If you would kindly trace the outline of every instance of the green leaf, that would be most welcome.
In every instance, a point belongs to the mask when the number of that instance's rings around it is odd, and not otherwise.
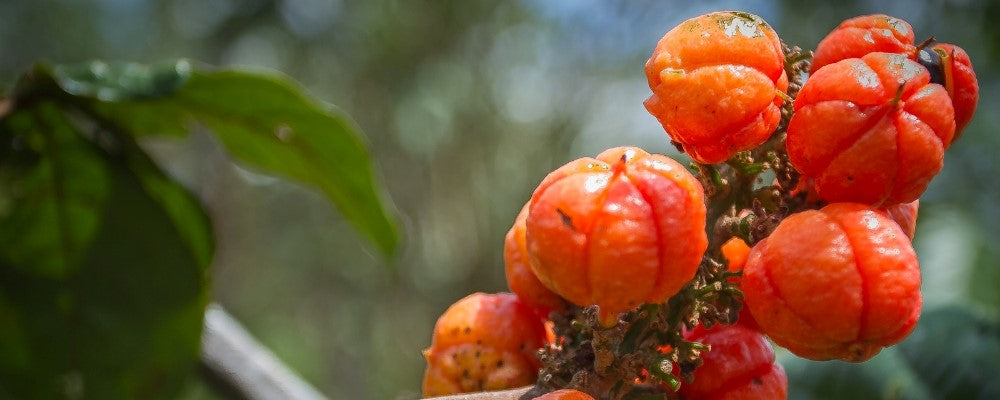
[[[53,68],[52,73],[61,88],[71,95],[94,98],[104,101],[117,101],[164,97],[175,93],[188,78],[191,72],[191,64],[183,60],[149,66],[135,63],[123,63],[109,64],[99,61],[80,65],[58,66]]]
[[[203,315],[207,300],[207,282],[206,267],[175,225],[171,215],[146,191],[141,179],[122,163],[115,167],[115,185],[101,234],[92,247],[79,275],[78,341],[81,371],[88,398],[170,398],[193,371],[197,363]]]
[[[970,309],[957,306],[948,306],[925,312],[913,333],[903,342],[896,346],[884,349],[877,357],[860,364],[835,361],[817,362],[790,356],[780,358],[789,378],[789,398],[799,400],[878,399],[936,400],[941,399],[1000,399],[1000,383],[995,378],[995,371],[1000,370],[1000,323],[974,314]]]
[[[98,156],[89,150],[84,140],[76,134],[53,103],[43,102],[32,110],[17,112],[5,119],[0,137],[5,156],[0,166],[0,196],[4,205],[0,210],[0,259],[15,267],[46,276],[61,277],[72,271],[79,262],[98,228],[109,183],[108,172]]]
[[[207,286],[206,270],[210,262],[212,245],[209,222],[195,199],[153,165],[129,137],[95,137],[93,132],[82,132],[56,103],[39,101],[0,119],[0,233],[5,240],[0,249],[0,398],[71,398],[94,399],[171,398],[196,368]]]
[[[146,70],[136,67],[107,68],[112,71],[140,71],[123,76],[154,78],[159,70],[176,73],[160,80],[171,84],[138,84],[119,85],[112,73],[96,74],[81,73],[94,69],[56,69],[54,78],[67,93],[96,100],[109,99],[114,101],[93,101],[87,106],[104,119],[137,136],[156,135],[184,136],[192,129],[203,127],[215,135],[232,156],[251,167],[316,187],[326,195],[352,225],[386,254],[392,254],[398,246],[398,229],[395,221],[383,205],[381,190],[376,181],[371,158],[354,125],[345,118],[304,95],[302,89],[286,77],[225,70],[192,72],[184,61],[171,68],[163,66]],[[182,81],[173,93],[171,85]]]

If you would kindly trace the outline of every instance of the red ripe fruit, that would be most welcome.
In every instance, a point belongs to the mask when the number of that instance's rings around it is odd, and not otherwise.
[[[565,307],[565,301],[542,284],[532,270],[526,244],[526,226],[525,222],[528,214],[528,204],[525,204],[517,216],[513,225],[508,232],[505,238],[504,256],[505,264],[505,273],[509,288],[515,294],[527,305],[535,310],[542,319],[546,318],[551,311],[560,310]]]
[[[711,13],[687,20],[665,34],[646,63],[645,71],[652,94],[644,103],[647,109],[663,126],[673,141],[679,143],[695,161],[706,164],[722,163],[738,152],[758,146],[769,138],[780,120],[780,107],[783,101],[778,93],[787,91],[788,80],[784,70],[784,57],[779,37],[762,18],[749,13],[724,11]]]
[[[615,325],[619,313],[647,302],[662,302],[679,291],[694,275],[707,245],[703,186],[683,166],[666,156],[650,154],[633,146],[609,149],[595,158],[582,158],[569,163],[550,173],[533,193],[526,222],[526,240],[534,272],[544,285],[563,298],[581,306],[598,305],[601,323],[606,326]]]
[[[860,58],[872,52],[896,53],[905,55],[915,58],[916,50],[913,30],[909,23],[901,19],[882,14],[874,14],[855,17],[844,21],[820,42],[814,54],[810,72],[815,72],[826,65],[846,59],[853,58]]]
[[[811,76],[799,93],[795,102],[795,113],[788,126],[786,144],[791,163],[805,178],[813,180],[815,190],[822,199],[831,202],[858,202],[878,207],[914,201],[923,193],[932,177],[939,172],[943,164],[943,152],[952,142],[955,126],[954,113],[949,95],[941,85],[930,83],[928,70],[899,54],[871,53],[861,58],[847,59],[825,66]]]
[[[492,294],[474,293],[460,300],[448,308],[435,325],[431,347],[422,352],[428,363],[424,376],[422,392],[424,396],[432,396],[488,390],[497,390],[523,386],[535,382],[541,365],[535,352],[543,346],[546,334],[541,320],[513,294],[506,293]]]
[[[686,339],[711,346],[711,350],[702,353],[703,364],[694,371],[694,381],[681,385],[679,392],[685,400],[778,400],[787,398],[787,378],[782,367],[776,363],[773,350],[765,337],[756,331],[740,325],[718,325],[709,330],[700,326],[685,335]]]
[[[978,82],[969,57],[965,51],[957,46],[945,43],[938,43],[927,49],[921,50],[919,54],[919,62],[926,67],[930,73],[932,82],[938,83],[944,86],[952,100],[955,117],[955,140],[959,136],[964,128],[970,121],[976,109],[979,97],[979,91]]]
[[[820,209],[796,213],[783,220],[769,237],[760,242],[751,250],[741,283],[746,303],[762,330],[775,342],[801,357],[816,360],[840,359],[856,362],[864,361],[876,355],[882,348],[900,342],[912,331],[920,314],[921,304],[919,264],[909,240],[896,223],[882,213],[864,205],[852,203],[835,203]]]

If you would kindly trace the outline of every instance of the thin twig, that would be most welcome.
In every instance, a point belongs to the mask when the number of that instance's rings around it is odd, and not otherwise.
[[[238,398],[268,400],[272,399],[291,400],[323,400],[328,399],[300,377],[263,346],[218,304],[212,303],[206,310],[204,328],[202,335],[201,370],[209,381],[224,393],[236,394]]]

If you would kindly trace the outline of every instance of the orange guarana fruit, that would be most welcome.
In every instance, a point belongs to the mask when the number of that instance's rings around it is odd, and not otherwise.
[[[531,267],[526,244],[526,227],[525,223],[528,213],[528,204],[525,204],[517,216],[513,225],[506,235],[504,249],[505,273],[509,288],[515,294],[527,305],[535,310],[544,320],[551,311],[562,310],[565,306],[565,301],[542,284],[536,276]]]
[[[936,43],[929,48],[921,51],[919,60],[930,72],[932,82],[942,84],[952,100],[955,118],[955,141],[964,129],[971,120],[975,112],[979,97],[978,81],[968,54],[961,48],[955,45],[946,43]]]
[[[563,298],[580,306],[598,305],[602,325],[609,326],[617,322],[618,314],[648,302],[662,302],[680,290],[686,282],[693,278],[707,245],[703,188],[696,178],[677,162],[665,156],[652,154],[634,147],[620,147],[608,150],[593,158],[582,158],[571,162],[550,173],[533,193],[526,222],[526,240],[534,273],[545,286]]]
[[[544,320],[545,338],[545,343],[548,345],[557,345],[562,343],[557,343],[559,340],[554,330],[555,326],[553,321],[548,320]]]
[[[699,326],[685,335],[686,340],[699,342],[710,346],[711,350],[701,353],[703,364],[694,371],[693,381],[681,385],[679,393],[685,400],[711,399],[716,400],[779,400],[787,398],[787,377],[781,365],[775,362],[775,353],[765,337],[760,332],[738,324],[736,325],[718,325],[709,330]]]
[[[721,246],[721,251],[727,262],[727,270],[734,272],[742,271],[746,262],[748,256],[751,249],[743,240],[736,237],[732,237]],[[748,308],[744,305],[740,310],[737,323],[751,329],[759,331],[760,329],[753,317]],[[738,278],[731,278],[735,281],[739,282]]]
[[[899,54],[871,53],[861,58],[846,59],[823,67],[809,78],[795,100],[795,113],[788,126],[786,146],[792,166],[807,179],[811,179],[815,190],[822,199],[829,202],[858,202],[878,207],[914,201],[922,194],[930,181],[942,168],[944,150],[951,144],[956,124],[950,98],[942,85],[930,83],[928,71],[915,62]]]
[[[474,293],[460,300],[449,307],[436,323],[430,348],[422,352],[428,364],[424,376],[422,390],[424,396],[431,396],[520,387],[535,382],[541,366],[536,353],[545,341],[545,331],[541,320],[513,294],[505,293],[494,294]]]
[[[751,248],[743,240],[737,237],[732,237],[721,246],[721,250],[723,255],[727,261],[727,269],[732,272],[737,272],[743,269]]]
[[[908,203],[903,203],[881,209],[888,217],[898,224],[902,231],[912,240],[915,234],[916,224],[918,214],[919,200]]]
[[[784,69],[784,57],[780,41],[774,30],[761,17],[743,12],[724,11],[710,13],[684,21],[662,37],[644,68],[652,94],[644,103],[648,111],[661,123],[672,140],[678,143],[696,162],[710,164],[723,162],[738,152],[758,146],[769,138],[779,122],[782,97],[777,93],[787,91],[788,79]]]
[[[595,400],[592,396],[580,391],[572,389],[560,389],[534,398],[534,400]]]
[[[776,343],[805,358],[816,360],[840,359],[857,363],[871,358],[883,348],[903,340],[913,329],[921,311],[920,276],[918,261],[909,240],[896,223],[880,212],[865,205],[853,203],[834,203],[820,209],[796,213],[783,220],[771,235],[751,249],[741,284],[746,303],[762,330]]]
[[[895,53],[914,58],[916,54],[916,47],[914,43],[914,32],[910,24],[901,19],[882,14],[857,16],[844,21],[818,44],[812,60],[811,73],[815,72],[824,66],[849,58],[859,58],[874,52]]]

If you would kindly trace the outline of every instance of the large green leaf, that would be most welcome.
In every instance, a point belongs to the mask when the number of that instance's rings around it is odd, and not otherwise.
[[[392,253],[398,245],[398,231],[395,221],[385,209],[368,151],[357,134],[358,129],[343,117],[303,94],[302,89],[284,76],[223,70],[193,70],[186,61],[152,67],[124,66],[110,67],[104,64],[54,70],[54,79],[68,94],[93,99],[87,107],[124,131],[137,135],[165,135],[182,136],[201,126],[212,132],[235,158],[252,167],[316,187],[326,195],[353,226],[386,253]]]
[[[58,103],[37,101],[0,120],[0,186],[5,189],[0,195],[0,236],[17,242],[0,248],[0,398],[38,398],[103,399],[170,398],[195,368],[206,297],[206,270],[210,261],[212,245],[209,223],[196,200],[153,165],[128,136],[108,136],[99,140],[71,123]]]
[[[887,400],[983,400],[1000,398],[1000,381],[995,380],[995,372],[1000,370],[1000,324],[993,320],[977,315],[968,308],[949,306],[928,311],[922,317],[914,332],[901,344],[883,350],[878,356],[867,362],[859,364],[834,361],[816,362],[791,356],[781,358],[789,378],[789,399],[802,400],[878,399]]]
[[[80,260],[97,230],[109,184],[108,172],[100,157],[81,144],[83,140],[65,121],[59,110],[53,103],[45,102],[31,110],[15,112],[5,120],[7,128],[0,135],[4,157],[0,163],[0,196],[4,205],[0,210],[0,258],[14,267],[35,273],[53,277],[61,277],[72,271]]]
[[[0,398],[52,398],[89,399],[170,398],[196,366],[213,242],[209,221],[195,198],[160,171],[135,141],[146,135],[185,135],[191,129],[208,128],[235,157],[252,166],[319,187],[351,222],[387,254],[397,247],[396,225],[382,206],[369,156],[348,121],[321,108],[285,78],[224,71],[194,73],[186,62],[154,66],[90,64],[82,67],[49,69],[38,65],[20,82],[9,101],[0,101]]]

